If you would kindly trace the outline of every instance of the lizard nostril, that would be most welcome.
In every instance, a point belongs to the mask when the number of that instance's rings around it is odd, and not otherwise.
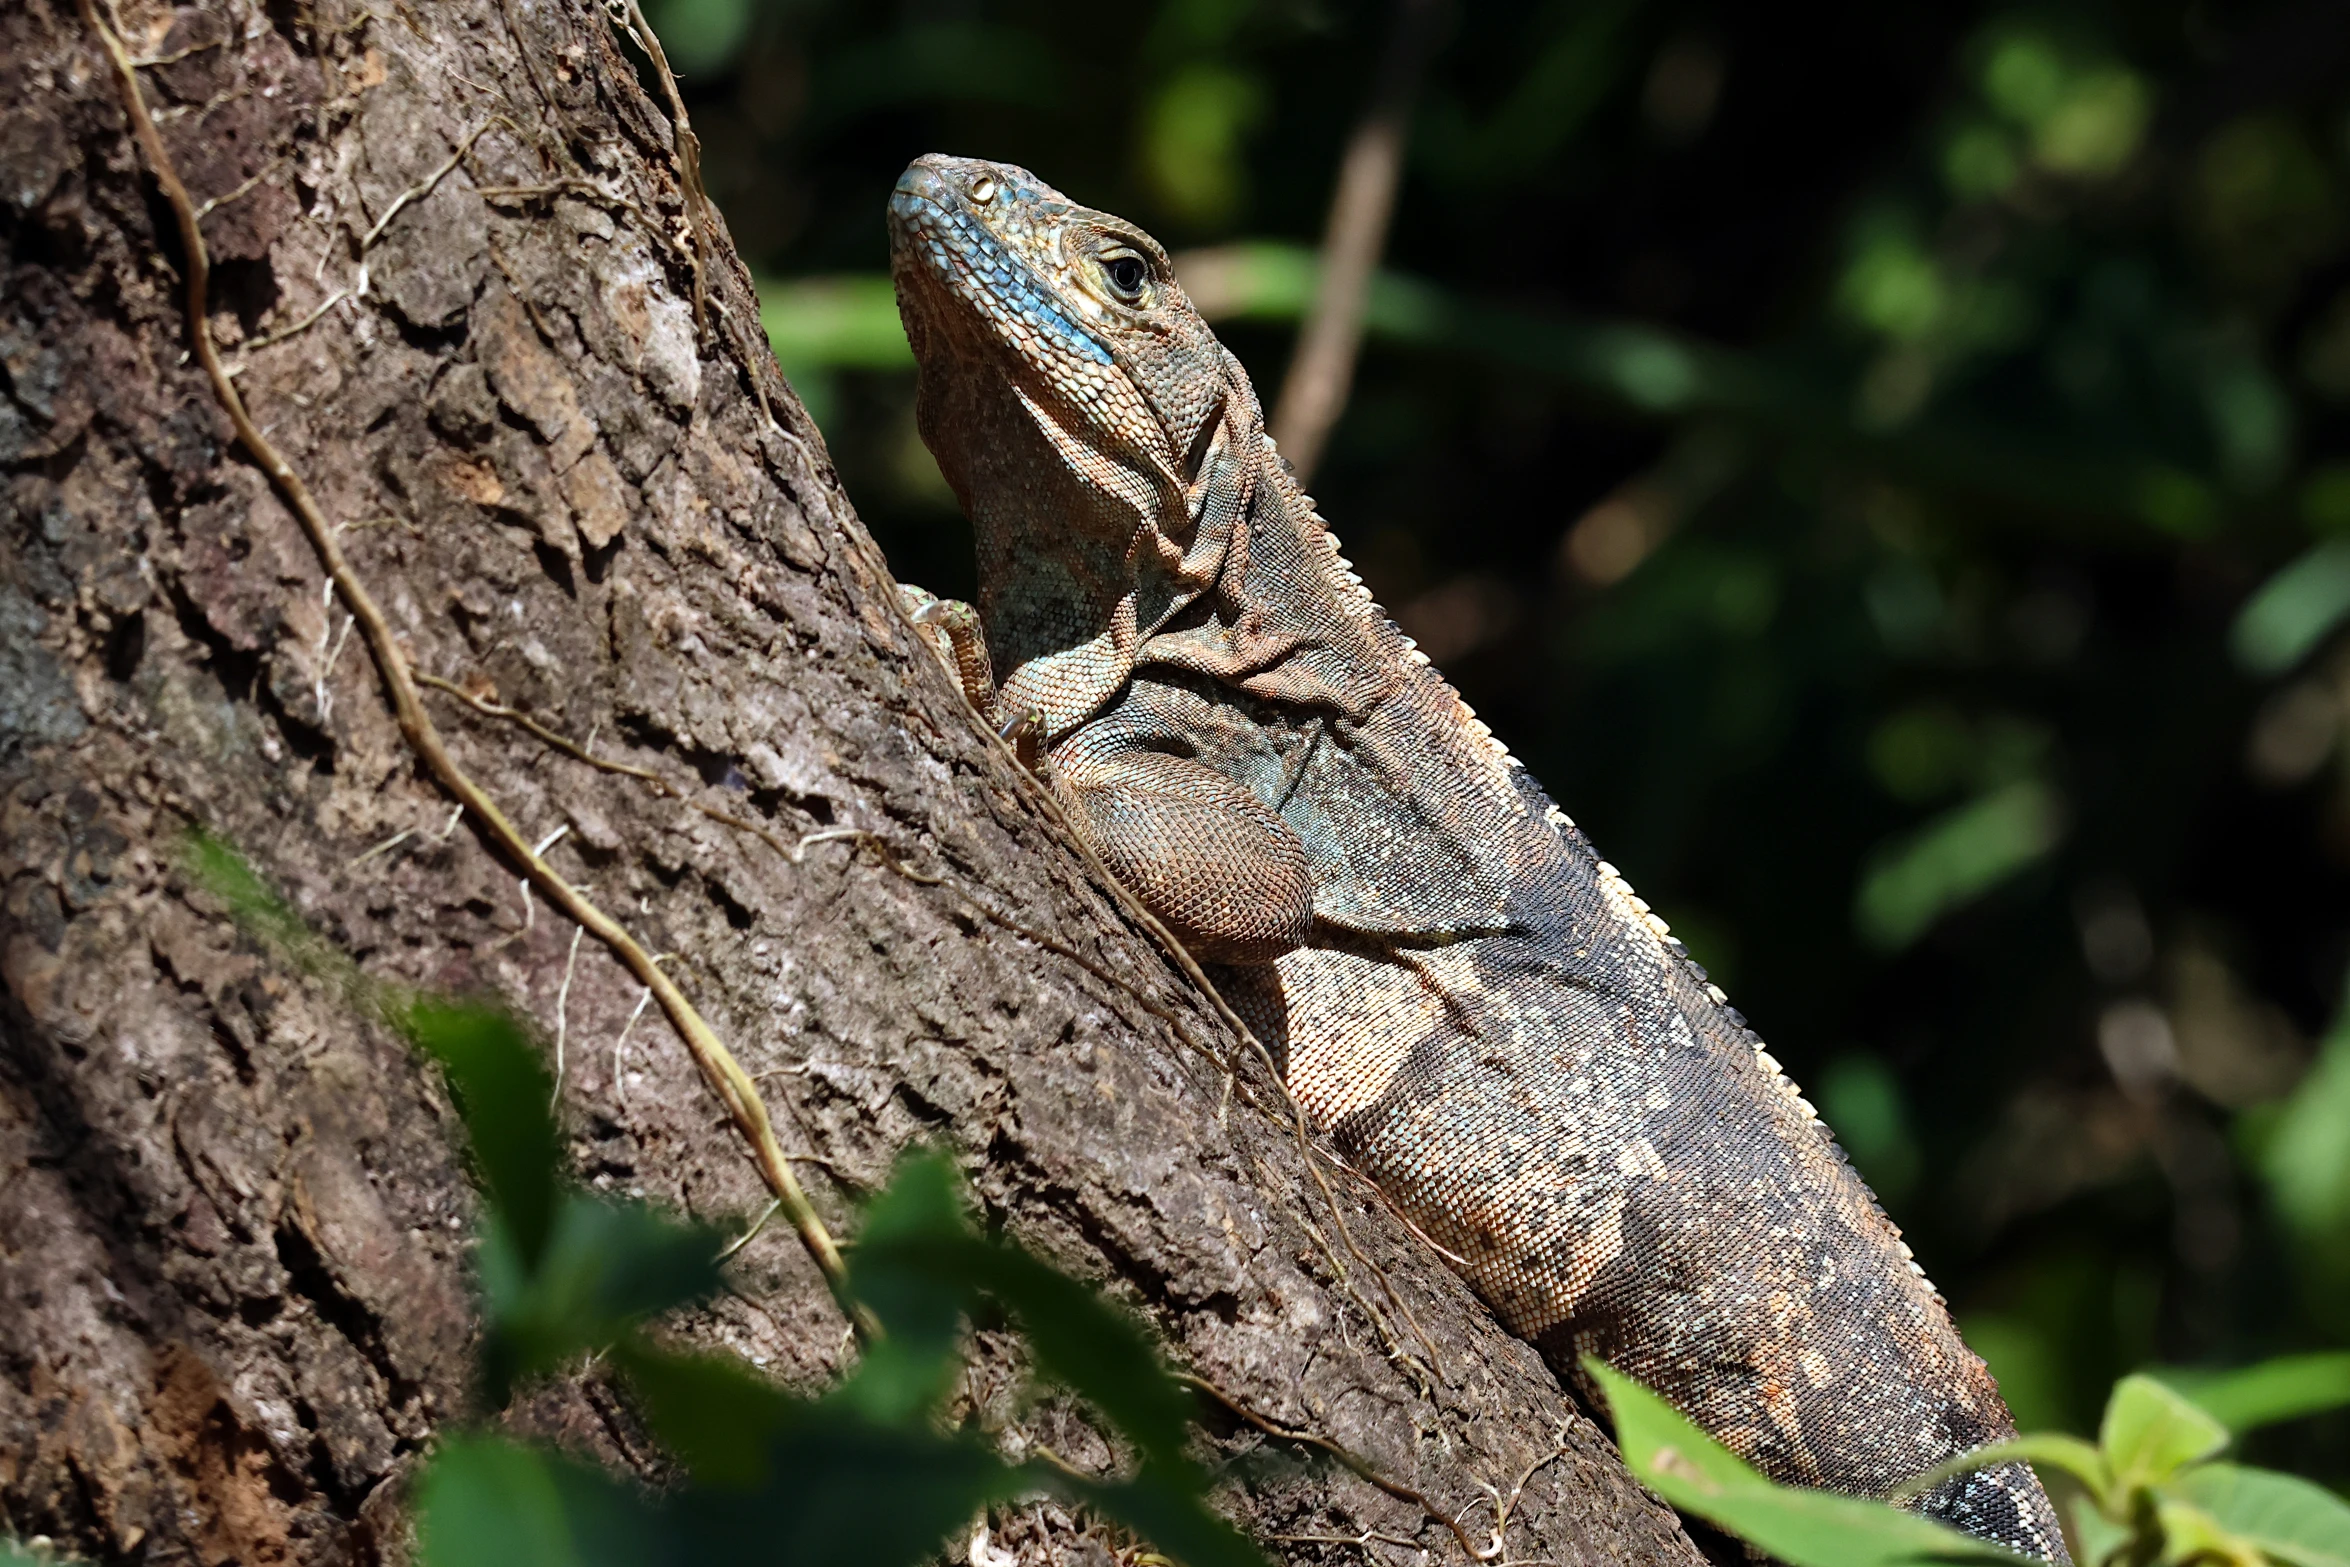
[[[970,200],[983,206],[992,200],[997,190],[996,182],[991,176],[983,175],[972,182],[968,189]]]

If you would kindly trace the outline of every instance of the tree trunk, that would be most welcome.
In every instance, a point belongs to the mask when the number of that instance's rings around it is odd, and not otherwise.
[[[1427,1506],[1328,1466],[1230,1492],[1260,1535],[1394,1539],[1454,1560],[1507,1510],[1506,1554],[1571,1562],[1693,1562],[1692,1548],[1526,1346],[1501,1333],[1437,1257],[1334,1165],[1326,1195],[1279,1112],[1279,1095],[1196,988],[1085,864],[913,633],[811,427],[766,354],[746,276],[714,232],[701,326],[673,131],[589,0],[283,1],[170,9],[138,0],[118,20],[166,151],[204,215],[211,327],[255,423],[304,482],[412,665],[670,785],[601,769],[438,687],[422,696],[451,753],[549,862],[654,951],[753,1075],[836,1233],[911,1141],[952,1147],[993,1218],[1152,1316],[1180,1361],[1267,1419],[1342,1442]],[[181,869],[180,844],[199,825],[237,844],[318,930],[382,978],[508,998],[556,1049],[579,1176],[706,1216],[755,1216],[767,1193],[718,1101],[614,951],[518,882],[520,867],[420,762],[349,600],[190,352],[185,252],[90,20],[55,0],[0,7],[0,766],[0,1357],[0,1528],[104,1559],[218,1563],[401,1559],[403,1486],[441,1425],[468,1415],[470,1198],[441,1085],[399,1042],[239,931]],[[780,1222],[739,1253],[736,1290],[681,1326],[805,1386],[833,1376],[853,1347],[808,1255]],[[583,1373],[508,1418],[620,1466],[659,1472],[610,1385]],[[1078,1459],[1109,1460],[1059,1413],[1022,1411],[1010,1352],[985,1343],[966,1397]],[[1030,1508],[997,1520],[999,1541],[1057,1561],[1083,1521]],[[1272,1439],[1218,1409],[1208,1424],[1230,1450]],[[1342,1546],[1273,1543],[1275,1553],[1355,1560]]]

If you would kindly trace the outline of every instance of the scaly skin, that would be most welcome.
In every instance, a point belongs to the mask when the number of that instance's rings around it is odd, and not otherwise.
[[[1655,1388],[1771,1477],[1877,1496],[1932,1465],[2014,1432],[1997,1390],[1864,1184],[1723,994],[1367,595],[1265,434],[1251,383],[1186,300],[1155,241],[1005,165],[928,156],[907,170],[890,202],[895,279],[919,370],[919,425],[976,529],[985,653],[968,646],[958,665],[998,721],[1033,723],[1052,785],[1105,863],[1212,969],[1226,995],[1277,1052],[1294,1097],[1458,1265],[1494,1311],[1571,1379],[1592,1352]],[[2028,1469],[2012,1464],[1946,1483],[1918,1505],[1977,1535],[2062,1561],[2054,1513]]]

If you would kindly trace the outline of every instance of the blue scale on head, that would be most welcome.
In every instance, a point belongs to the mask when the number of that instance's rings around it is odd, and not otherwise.
[[[1069,319],[1030,283],[990,232],[969,212],[930,205],[924,243],[941,275],[960,276],[980,298],[988,312],[1000,320],[1014,316],[1096,363],[1111,365],[1115,359],[1099,342]],[[1034,200],[1034,189],[1024,186],[1014,188],[1016,201]]]

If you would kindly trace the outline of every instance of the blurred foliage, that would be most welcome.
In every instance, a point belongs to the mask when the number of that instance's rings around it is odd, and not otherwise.
[[[743,1559],[880,1567],[937,1560],[948,1535],[993,1505],[1039,1495],[1058,1497],[1196,1567],[1262,1567],[1263,1558],[1204,1500],[1212,1477],[1190,1454],[1192,1401],[1142,1326],[1081,1284],[1009,1242],[974,1230],[954,1166],[940,1155],[911,1154],[868,1208],[851,1253],[845,1304],[870,1312],[874,1335],[836,1385],[811,1395],[784,1391],[734,1356],[682,1352],[660,1341],[656,1319],[719,1291],[731,1244],[720,1230],[580,1189],[567,1178],[554,1079],[521,1021],[503,1010],[378,982],[308,929],[230,844],[200,833],[186,845],[187,870],[251,932],[400,1034],[444,1071],[483,1195],[476,1263],[484,1330],[478,1368],[482,1413],[494,1416],[535,1379],[601,1362],[627,1392],[647,1429],[681,1468],[675,1482],[654,1490],[540,1446],[481,1430],[445,1435],[415,1486],[422,1567],[649,1567]],[[1038,1380],[1083,1398],[1134,1462],[1125,1479],[1082,1474],[1050,1454],[1009,1462],[977,1422],[947,1418],[963,1375],[966,1323],[984,1322],[1022,1333]],[[0,1567],[16,1549],[0,1538]]]
[[[426,1567],[628,1567],[752,1558],[876,1567],[935,1560],[949,1535],[992,1506],[1043,1494],[1069,1501],[1199,1567],[1261,1567],[1262,1558],[1203,1500],[1209,1477],[1187,1454],[1190,1403],[1141,1329],[1073,1279],[969,1226],[951,1164],[916,1156],[870,1206],[854,1256],[851,1297],[873,1310],[884,1331],[836,1386],[807,1397],[776,1388],[738,1359],[670,1350],[641,1330],[657,1313],[703,1299],[718,1286],[719,1239],[707,1230],[566,1188],[543,1166],[558,1217],[529,1261],[496,1187],[489,1187],[480,1268],[488,1333],[482,1373],[489,1403],[501,1406],[525,1378],[600,1358],[685,1476],[655,1492],[537,1446],[482,1432],[447,1437],[418,1485],[417,1521]],[[1102,1480],[1039,1457],[1008,1462],[983,1430],[944,1419],[962,1372],[964,1322],[974,1315],[1008,1319],[1025,1333],[1040,1376],[1083,1396],[1138,1459],[1131,1477]],[[552,1081],[503,1015],[446,1009],[416,1025],[411,1036],[449,1069],[477,1155],[488,1168],[510,1136],[535,1143],[547,1100],[470,1092],[468,1073]]]
[[[2223,1366],[2345,1342],[2350,1313],[2350,1045],[2337,1027],[2350,957],[2350,8],[2325,0],[2214,7],[2177,0],[1731,8],[1685,0],[1494,0],[1457,8],[1429,72],[1355,394],[1313,488],[1379,598],[1725,982],[1797,1078],[1813,1085],[2029,1423],[2091,1430],[2115,1377],[2147,1362]],[[910,375],[891,322],[882,205],[905,161],[932,149],[1007,159],[1151,228],[1262,388],[1284,369],[1342,146],[1381,53],[1389,8],[1302,0],[1162,0],[1110,10],[1058,0],[751,0],[730,47],[694,56],[693,103],[711,185],[764,286],[768,328],[899,574],[945,594],[970,591],[969,535],[912,428]],[[2254,1458],[2350,1481],[2350,1419],[2335,1413],[2256,1433]],[[663,31],[722,36],[742,0],[665,0]]]
[[[2064,1434],[2030,1434],[1968,1454],[1901,1488],[1913,1496],[1957,1475],[2009,1461],[2029,1461],[2050,1485],[2077,1561],[2097,1567],[2350,1567],[2350,1504],[2314,1483],[2272,1470],[2219,1461],[2230,1443],[2257,1425],[2350,1404],[2350,1353],[2281,1360],[2202,1382],[2191,1394],[2152,1376],[2126,1376],[2108,1396],[2095,1443]],[[1926,1567],[1930,1563],[2019,1562],[2024,1559],[1892,1506],[1768,1481],[1646,1389],[1596,1360],[1584,1362],[1604,1393],[1626,1461],[1644,1482],[1684,1511],[1705,1519],[1792,1567]]]
[[[1596,1359],[1585,1359],[1585,1368],[1601,1390],[1627,1465],[1651,1489],[1681,1510],[1723,1529],[1788,1567],[1929,1567],[1933,1564],[2020,1564],[2027,1559],[1917,1515],[1880,1502],[1771,1482],[1672,1408],[1663,1398]]]

